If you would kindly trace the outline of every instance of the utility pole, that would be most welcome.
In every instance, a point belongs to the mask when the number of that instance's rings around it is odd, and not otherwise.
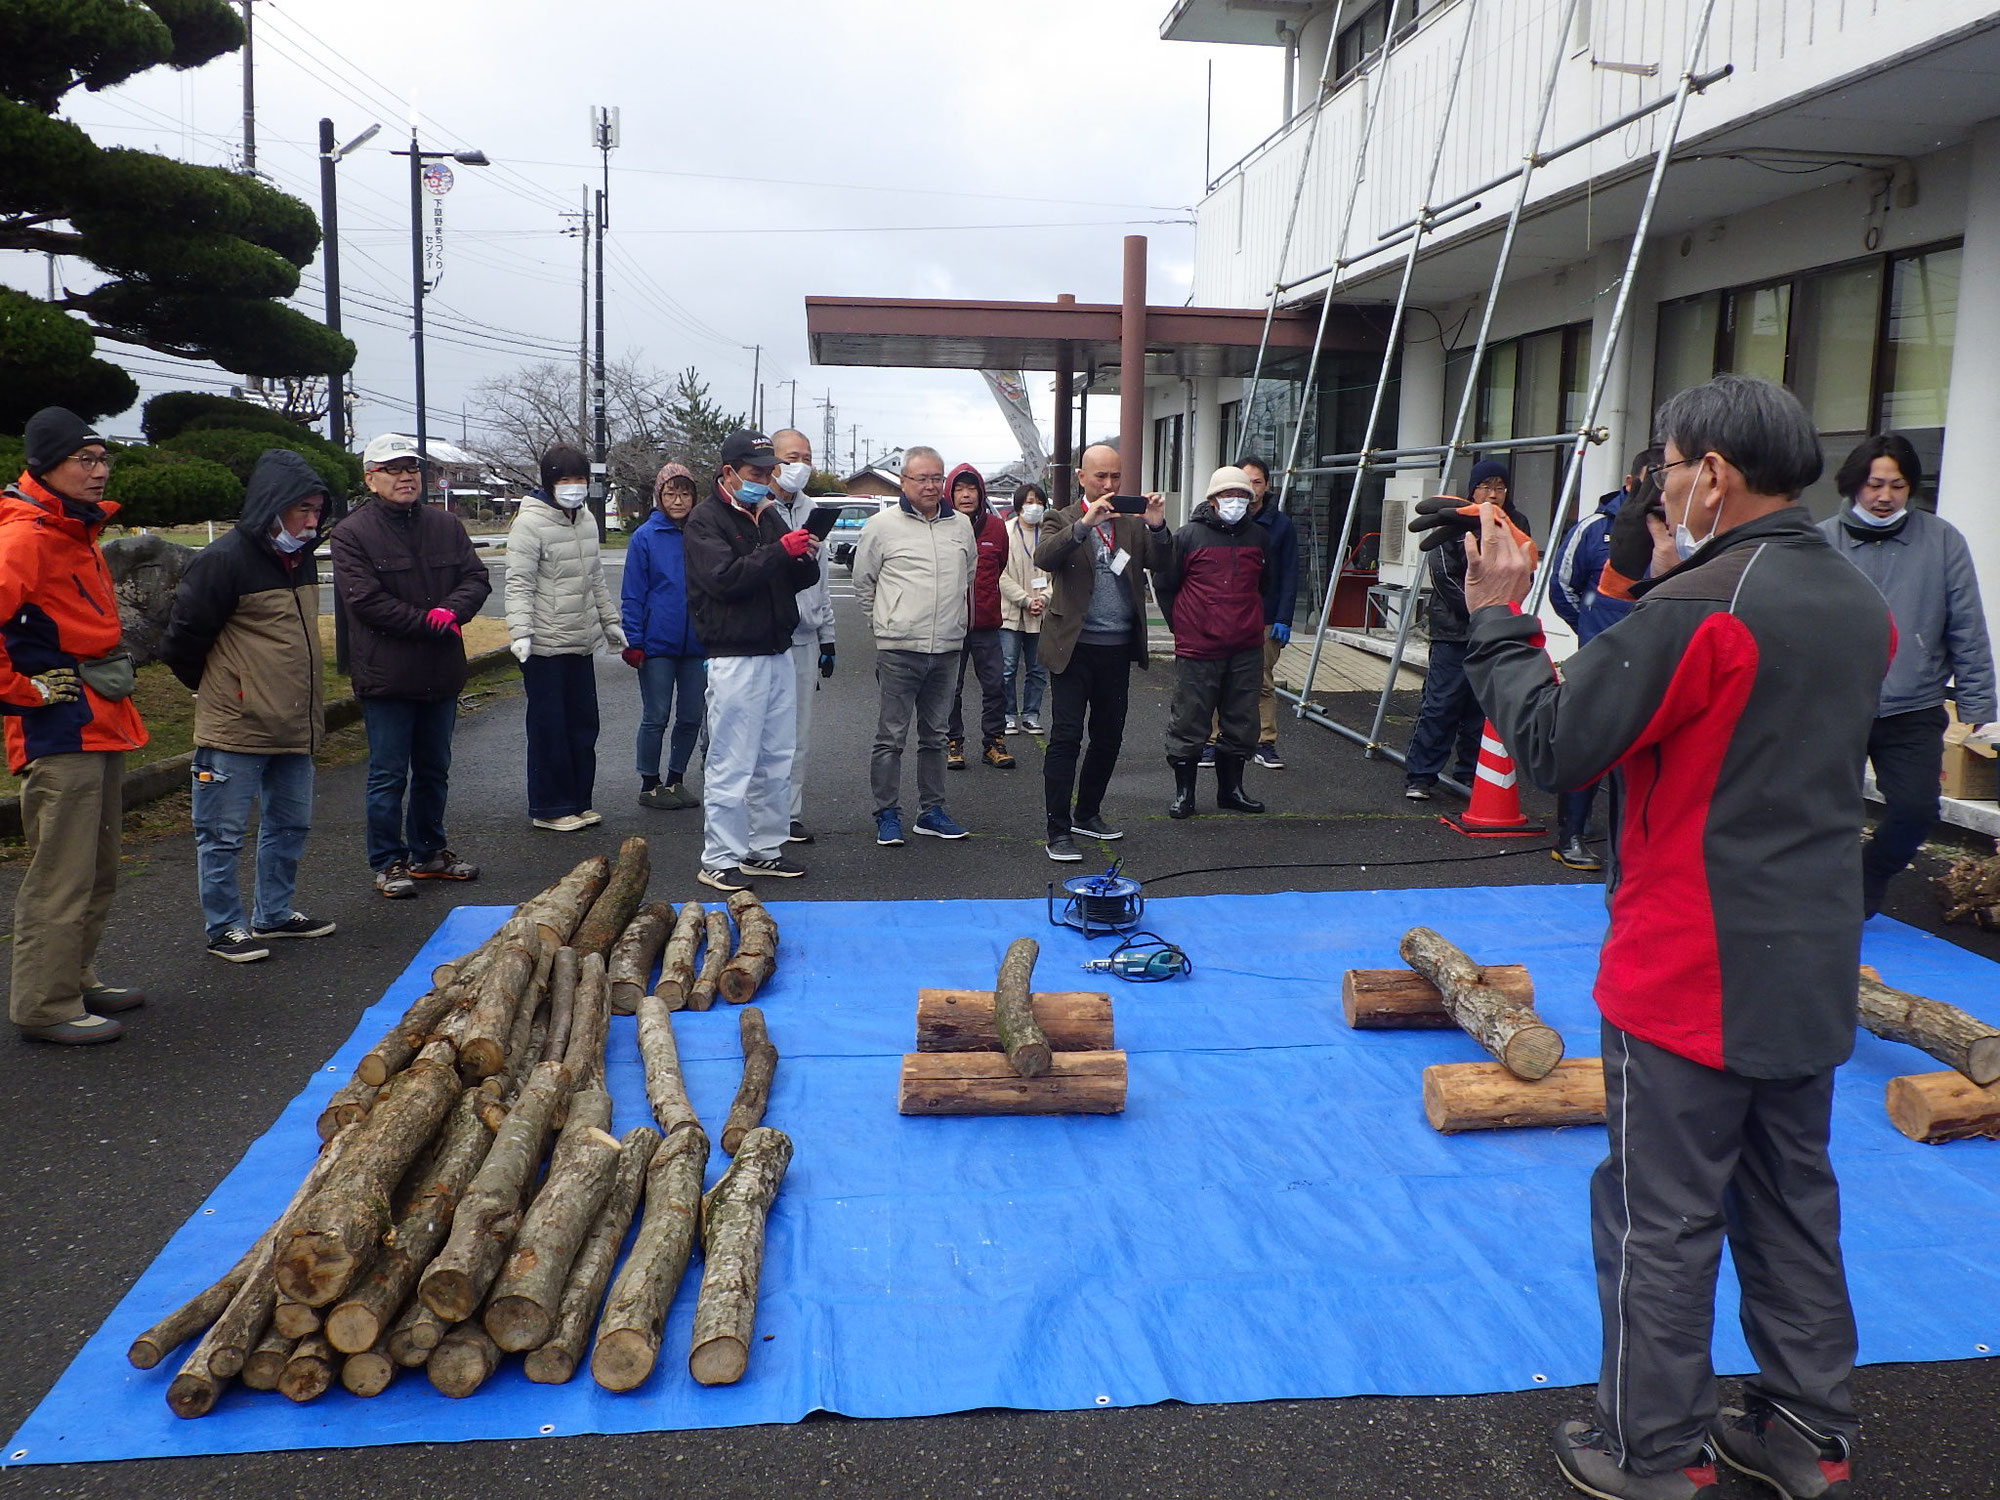
[[[860,468],[858,438],[858,424],[850,424],[850,469],[857,472]]]
[[[242,170],[249,175],[256,175],[256,150],[252,14],[253,0],[241,0],[244,39],[242,51],[243,134],[242,155]]]
[[[751,394],[750,417],[751,426],[756,427],[759,421],[758,412],[761,400],[761,344],[750,346],[739,346],[753,351],[753,377]]]
[[[761,382],[757,389],[756,412],[754,424],[759,431],[765,430],[765,387]]]
[[[602,540],[605,530],[605,513],[608,502],[608,428],[606,398],[604,239],[608,224],[609,154],[619,143],[619,112],[616,107],[593,107],[593,143],[602,155],[603,186],[596,196],[595,257],[595,329],[596,339],[593,384],[594,419],[591,470],[591,504]]]
[[[579,447],[587,443],[590,430],[589,411],[591,276],[592,213],[591,208],[591,191],[587,186],[581,189],[581,208],[576,214],[563,213],[560,217],[578,221],[574,227],[565,229],[563,233],[576,235],[579,241],[581,256],[579,330],[579,364],[576,400],[576,439]]]
[[[797,392],[798,382],[796,378],[777,383],[782,387],[788,386],[791,388],[789,426],[796,431],[797,417]]]

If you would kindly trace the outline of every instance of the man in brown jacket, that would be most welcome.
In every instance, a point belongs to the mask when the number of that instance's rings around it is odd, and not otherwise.
[[[1101,803],[1118,760],[1127,708],[1130,665],[1148,666],[1145,573],[1170,562],[1171,548],[1162,495],[1149,494],[1143,516],[1115,513],[1111,497],[1118,492],[1121,475],[1120,455],[1106,443],[1085,449],[1076,469],[1081,501],[1053,516],[1033,561],[1051,577],[1051,595],[1041,630],[1040,656],[1051,675],[1052,721],[1044,763],[1048,858],[1060,862],[1081,861],[1074,834],[1110,841],[1124,836],[1101,817]],[[1087,720],[1090,746],[1082,750]]]

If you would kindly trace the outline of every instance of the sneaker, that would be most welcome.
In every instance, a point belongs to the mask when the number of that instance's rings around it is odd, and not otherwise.
[[[876,817],[877,844],[886,847],[902,847],[905,842],[899,811],[892,808],[878,811]]]
[[[1607,1436],[1583,1420],[1571,1419],[1557,1424],[1553,1436],[1557,1462],[1564,1478],[1577,1489],[1600,1500],[1721,1500],[1713,1458],[1706,1446],[1694,1464],[1653,1475],[1636,1475],[1619,1466],[1612,1457]]]
[[[1071,826],[1072,833],[1106,841],[1118,840],[1125,836],[1123,832],[1112,827],[1099,815],[1074,819]]]
[[[1023,715],[1019,722],[1021,730],[1026,733],[1038,735],[1044,733],[1044,726],[1037,715]]]
[[[274,926],[253,926],[252,932],[256,938],[277,938],[310,939],[334,934],[337,925],[331,920],[314,919],[295,910],[288,915],[284,921]]]
[[[147,997],[141,989],[98,984],[83,987],[82,998],[86,1010],[95,1015],[107,1015],[125,1012],[143,1005]]]
[[[1569,869],[1586,872],[1602,871],[1603,863],[1579,834],[1561,841],[1551,852],[1553,858]]]
[[[1252,763],[1261,768],[1269,770],[1280,770],[1285,768],[1285,762],[1279,754],[1275,743],[1259,744],[1254,754]]]
[[[790,823],[790,829],[785,842],[809,845],[816,842],[815,837],[805,823],[801,820],[793,819]]]
[[[232,963],[248,963],[268,958],[271,949],[244,928],[231,928],[207,943],[207,952]]]
[[[954,821],[942,806],[926,809],[912,827],[916,833],[948,840],[964,839],[970,832]]]
[[[947,755],[946,760],[947,770],[965,770],[967,765],[964,750],[964,740],[957,738],[948,738],[946,746]]]
[[[1083,857],[1072,837],[1065,832],[1049,836],[1045,845],[1045,852],[1050,860],[1056,862],[1080,862]]]
[[[1011,769],[1016,767],[1016,759],[1006,748],[1002,740],[996,738],[987,743],[982,754],[982,760],[989,766],[1001,769]]]
[[[477,866],[460,858],[448,849],[442,849],[424,858],[411,862],[409,872],[414,879],[431,879],[465,881],[476,879],[479,873]]]
[[[1216,746],[1212,744],[1205,744],[1201,753],[1198,764],[1199,768],[1205,770],[1213,770],[1215,766],[1216,754]]]
[[[1005,717],[1004,734],[1009,735],[1014,735],[1020,732],[1021,727],[1019,719],[1015,716],[1011,715]]]
[[[583,827],[597,826],[603,822],[602,816],[594,810],[587,809],[582,813],[577,815]]]
[[[1851,1490],[1849,1448],[1841,1435],[1818,1433],[1777,1405],[1746,1394],[1746,1409],[1724,1407],[1709,1432],[1723,1462],[1741,1473],[1764,1482],[1788,1500],[1846,1500]]]
[[[763,860],[745,859],[740,866],[740,873],[747,877],[799,878],[807,874],[804,869],[779,857]]]
[[[702,867],[697,877],[698,882],[724,892],[735,892],[749,889],[749,883],[740,870],[734,867]]]
[[[117,1040],[123,1034],[120,1022],[88,1013],[75,1019],[45,1026],[21,1028],[23,1039],[40,1041],[61,1045],[89,1045]]]
[[[416,886],[406,863],[398,861],[375,874],[374,883],[379,893],[390,899],[402,899],[413,898],[416,894]]]
[[[698,799],[679,782],[670,782],[641,792],[637,799],[641,806],[656,810],[680,810],[699,806]]]
[[[1404,795],[1406,799],[1414,801],[1431,801],[1434,794],[1434,785],[1411,783],[1406,785]]]
[[[556,818],[531,818],[532,827],[546,831],[568,832],[579,831],[592,825],[581,815],[566,815]]]

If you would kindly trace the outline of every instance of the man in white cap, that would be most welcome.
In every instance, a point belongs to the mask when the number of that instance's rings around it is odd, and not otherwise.
[[[447,510],[418,503],[421,488],[419,450],[407,436],[383,433],[363,451],[365,482],[373,498],[339,522],[329,537],[336,590],[348,613],[351,682],[362,706],[369,747],[366,848],[378,892],[392,900],[414,897],[418,879],[471,880],[479,870],[447,847],[444,823],[455,716],[466,672],[461,626],[476,614],[491,592],[491,581],[461,522]]]

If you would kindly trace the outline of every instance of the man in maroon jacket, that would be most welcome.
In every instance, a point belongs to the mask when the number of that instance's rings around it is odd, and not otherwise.
[[[1166,755],[1177,787],[1169,816],[1181,820],[1194,814],[1199,761],[1212,722],[1220,722],[1216,759],[1218,809],[1248,813],[1263,813],[1264,804],[1247,796],[1242,789],[1243,772],[1259,741],[1258,701],[1263,669],[1264,616],[1262,596],[1272,562],[1271,532],[1249,514],[1256,492],[1248,474],[1238,467],[1217,468],[1192,519],[1175,534],[1167,563],[1153,570],[1154,585],[1175,636],[1176,684],[1166,741]]]
[[[1605,1344],[1594,1419],[1561,1423],[1554,1440],[1563,1475],[1590,1495],[1666,1500],[1716,1496],[1712,1454],[1794,1497],[1845,1497],[1856,1418],[1850,1388],[1856,1336],[1839,1246],[1839,1192],[1827,1154],[1834,1069],[1854,1047],[1861,920],[1861,768],[1894,638],[1883,598],[1828,545],[1796,498],[1823,467],[1813,421],[1787,391],[1763,381],[1728,375],[1670,398],[1657,415],[1665,517],[1650,520],[1652,577],[1632,588],[1639,605],[1553,671],[1536,620],[1517,611],[1530,577],[1527,555],[1491,510],[1467,565],[1468,677],[1519,767],[1547,791],[1573,790],[1609,773],[1612,804],[1609,916],[1594,992],[1601,1014],[1609,1148],[1589,1195]],[[1759,1372],[1745,1384],[1743,1408],[1719,1410],[1709,1351],[1715,1280],[1726,1236],[1741,1287],[1741,1324]],[[1618,568],[1629,577],[1647,572],[1643,556]]]
[[[969,593],[968,628],[960,656],[947,733],[947,769],[962,770],[966,767],[962,698],[967,664],[973,666],[980,690],[982,758],[989,767],[1013,769],[1017,761],[1005,747],[1004,663],[1000,584],[1006,565],[1009,547],[1006,524],[991,510],[983,479],[974,465],[960,464],[948,475],[948,494],[953,508],[966,517],[974,530],[976,553],[975,570]]]

